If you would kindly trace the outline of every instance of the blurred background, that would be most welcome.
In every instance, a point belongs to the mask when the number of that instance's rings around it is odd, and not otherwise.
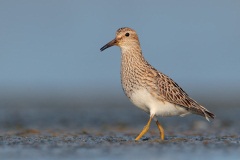
[[[0,122],[8,125],[12,124],[8,117],[17,117],[13,124],[22,122],[27,115],[26,122],[37,120],[31,125],[38,126],[43,117],[36,120],[39,110],[45,110],[45,116],[49,117],[48,113],[54,108],[52,113],[59,114],[61,107],[64,111],[61,116],[71,117],[64,112],[72,110],[71,114],[81,114],[72,108],[81,109],[85,108],[85,112],[91,114],[93,108],[104,111],[100,116],[93,115],[88,118],[103,119],[106,114],[104,107],[109,107],[109,111],[123,108],[116,121],[125,121],[120,119],[124,109],[137,111],[136,115],[142,113],[134,108],[125,96],[120,86],[120,50],[117,46],[100,53],[100,48],[115,37],[115,32],[118,28],[127,26],[136,30],[139,36],[145,58],[156,68],[171,77],[188,93],[195,99],[211,110],[218,111],[217,107],[221,106],[230,108],[239,106],[240,80],[240,1],[236,0],[227,1],[223,0],[204,0],[200,1],[186,0],[181,1],[177,0],[145,1],[129,0],[114,1],[108,0],[104,1],[74,0],[69,1],[61,0],[23,0],[19,1],[15,0],[6,1],[0,0],[0,7]]]

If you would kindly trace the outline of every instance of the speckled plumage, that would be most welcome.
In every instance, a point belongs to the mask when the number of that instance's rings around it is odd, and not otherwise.
[[[141,49],[139,40],[137,34],[134,30],[130,28],[125,27],[117,30],[116,34],[116,38],[101,48],[101,51],[109,47],[116,45],[121,48],[121,81],[123,89],[125,93],[128,97],[134,104],[148,113],[157,121],[155,116],[173,116],[178,115],[183,116],[187,114],[192,113],[197,114],[203,116],[208,120],[210,118],[214,118],[214,114],[210,112],[191,98],[188,95],[181,87],[170,78],[164,74],[158,71],[149,64],[143,57]]]

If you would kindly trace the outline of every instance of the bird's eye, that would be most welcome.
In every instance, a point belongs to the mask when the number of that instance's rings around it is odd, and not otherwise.
[[[126,33],[125,36],[127,37],[131,34],[128,33]]]

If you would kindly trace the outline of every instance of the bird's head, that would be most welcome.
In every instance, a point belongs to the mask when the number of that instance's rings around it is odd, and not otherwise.
[[[132,29],[127,27],[123,27],[125,28],[121,28],[116,31],[116,37],[111,41],[105,45],[100,49],[102,51],[110,47],[115,45],[120,47],[122,49],[126,49],[131,47],[135,45],[140,45],[139,42],[138,36],[135,30]]]

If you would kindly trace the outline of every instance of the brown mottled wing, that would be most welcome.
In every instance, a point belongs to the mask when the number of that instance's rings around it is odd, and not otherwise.
[[[157,82],[158,88],[158,92],[166,101],[179,105],[196,114],[202,115],[202,116],[206,117],[206,119],[210,118],[214,118],[214,115],[206,109],[199,104],[194,100],[190,98],[186,92],[176,83],[170,78],[167,76],[159,72],[158,71]]]

